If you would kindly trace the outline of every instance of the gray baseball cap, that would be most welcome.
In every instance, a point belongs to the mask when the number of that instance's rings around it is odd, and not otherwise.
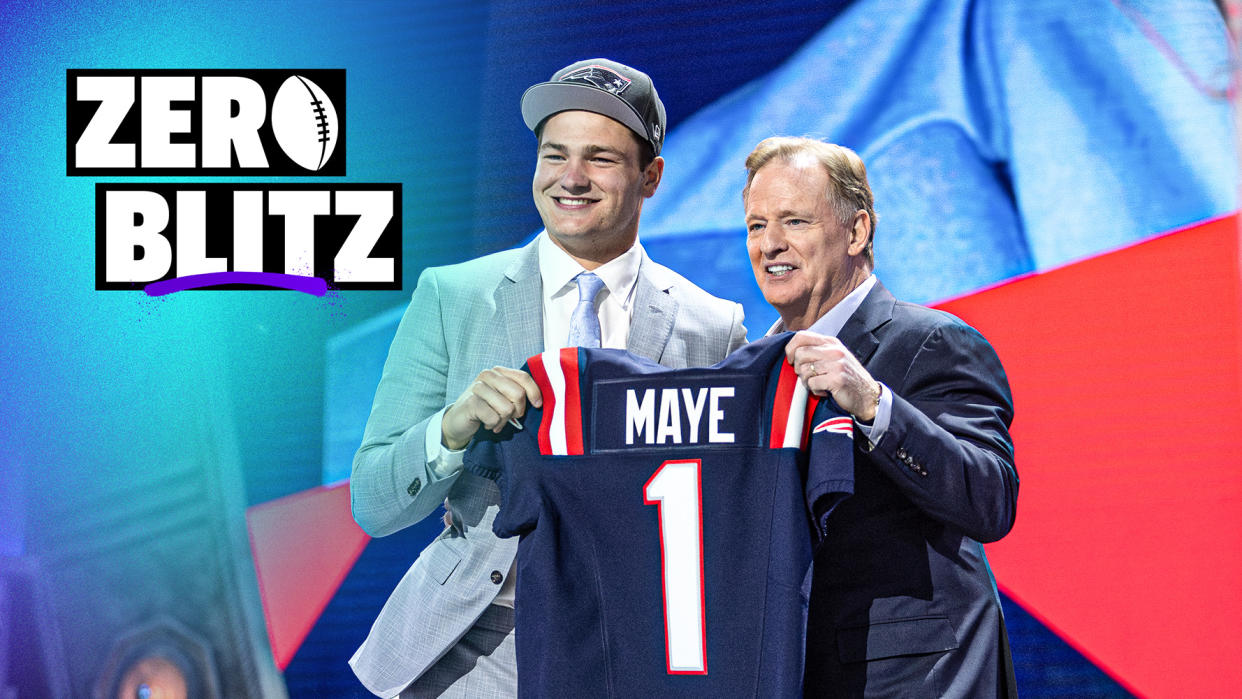
[[[652,146],[655,155],[660,155],[666,128],[665,109],[649,76],[641,71],[607,59],[598,58],[576,62],[556,72],[549,81],[536,84],[526,90],[521,101],[522,116],[527,126],[533,131],[547,118],[559,112],[571,110],[589,111],[609,117],[625,125]]]

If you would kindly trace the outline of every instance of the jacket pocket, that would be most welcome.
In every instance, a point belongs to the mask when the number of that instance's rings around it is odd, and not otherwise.
[[[942,616],[928,616],[877,622],[872,624],[840,629],[837,633],[839,659],[843,663],[866,661],[905,655],[918,655],[953,650],[959,646],[953,626],[947,618]]]
[[[442,540],[438,540],[423,554],[427,559],[425,563],[428,577],[441,585],[445,584],[454,571],[460,564],[463,558],[460,552],[448,545]]]

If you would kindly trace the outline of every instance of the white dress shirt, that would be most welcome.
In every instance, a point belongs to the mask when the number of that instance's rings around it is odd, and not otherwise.
[[[579,300],[578,288],[574,278],[585,269],[552,241],[546,232],[540,234],[537,247],[542,285],[544,342],[545,351],[564,347],[569,336],[571,315]],[[633,298],[639,268],[643,253],[637,240],[632,247],[621,255],[591,271],[602,279],[605,286],[594,301],[600,321],[602,334],[601,347],[623,349],[627,346]]]

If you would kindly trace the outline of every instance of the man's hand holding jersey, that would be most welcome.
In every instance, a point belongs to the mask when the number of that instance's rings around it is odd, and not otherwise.
[[[840,407],[862,421],[869,422],[875,418],[881,390],[880,385],[845,346],[836,338],[804,330],[796,333],[786,346],[786,355],[798,374],[806,383],[808,390],[819,396],[830,394]]]
[[[455,450],[464,448],[479,429],[484,428],[498,434],[509,421],[518,419],[524,415],[528,404],[538,407],[542,406],[541,392],[532,377],[524,371],[498,366],[481,372],[476,379],[444,413],[441,430],[441,442],[445,447]]]

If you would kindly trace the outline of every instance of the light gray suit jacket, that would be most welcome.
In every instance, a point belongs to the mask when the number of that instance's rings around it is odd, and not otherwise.
[[[542,298],[536,243],[423,273],[393,340],[361,445],[354,459],[350,488],[354,519],[372,536],[385,536],[434,514],[447,497],[455,521],[422,552],[395,589],[350,664],[363,684],[376,695],[392,697],[416,679],[465,634],[496,596],[516,554],[517,539],[499,540],[491,531],[500,496],[494,482],[463,472],[439,480],[426,463],[424,442],[429,418],[458,397],[482,370],[495,366],[520,367],[529,357],[543,351]],[[670,270],[643,255],[637,279],[627,350],[673,368],[713,365],[746,341],[741,305],[713,297]]]

